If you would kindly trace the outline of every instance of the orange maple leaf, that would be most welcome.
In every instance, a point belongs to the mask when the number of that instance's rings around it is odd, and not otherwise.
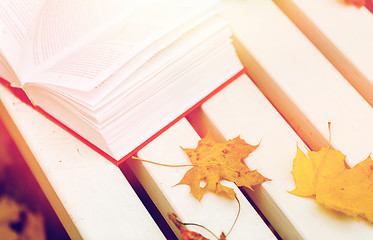
[[[296,186],[290,193],[300,196],[307,197],[315,197],[317,203],[321,204],[330,209],[355,217],[361,216],[373,224],[373,160],[370,156],[365,160],[350,169],[345,161],[346,156],[339,151],[331,149],[328,147],[316,152],[309,151],[307,157],[298,147],[296,156],[293,162],[293,167],[292,172]]]
[[[237,185],[246,187],[252,189],[252,186],[262,183],[271,179],[263,177],[257,170],[252,171],[248,168],[244,161],[246,157],[258,147],[250,145],[239,137],[227,141],[223,143],[216,142],[212,136],[209,134],[199,141],[197,148],[193,149],[182,149],[185,151],[194,167],[188,170],[180,182],[175,185],[185,184],[190,186],[192,195],[199,200],[201,200],[204,194],[209,191],[232,199],[236,198],[234,190],[221,184],[220,181],[225,180],[233,182]],[[201,186],[203,182],[206,186]]]
[[[180,231],[181,235],[181,240],[209,240],[209,239],[204,237],[202,234],[189,230],[186,227],[185,229],[185,225],[191,225],[198,226],[203,228],[207,231],[211,233],[216,239],[221,240],[226,240],[226,235],[222,232],[219,238],[208,229],[205,227],[201,225],[192,223],[184,223],[179,220],[177,215],[174,213],[168,213],[168,217],[175,225]]]
[[[183,227],[180,228],[181,235],[181,239],[184,240],[208,240],[210,239],[206,238],[202,235],[193,231],[191,231]]]

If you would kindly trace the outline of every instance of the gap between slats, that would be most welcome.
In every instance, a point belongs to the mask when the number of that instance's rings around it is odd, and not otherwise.
[[[206,115],[200,108],[196,108],[193,112],[189,114],[186,118],[191,125],[202,139],[209,132],[214,137],[216,141],[221,142],[228,140],[223,135],[210,120]],[[282,239],[277,232],[272,226],[271,224],[265,216],[246,191],[241,187],[239,189],[257,212],[262,219],[267,225],[277,239]],[[254,192],[258,190],[258,186],[254,186]]]
[[[189,192],[189,187],[185,186],[171,187],[180,180],[185,172],[184,169],[172,169],[146,164],[139,161],[129,160],[129,165],[146,190],[161,213],[167,219],[167,212],[175,212],[179,217],[181,221],[198,223],[208,228],[218,236],[222,231],[226,233],[233,222],[237,209],[237,204],[224,198],[218,197],[211,193],[207,193],[199,203]],[[139,152],[139,157],[153,161],[171,164],[185,164],[190,161],[180,148],[181,146],[190,148],[196,146],[199,138],[197,133],[187,121],[183,119]],[[236,193],[241,205],[241,211],[239,219],[228,238],[239,239],[250,234],[253,239],[275,239],[274,235],[245,197],[237,188]],[[166,220],[179,238],[180,236],[179,230],[175,229],[174,223]],[[189,230],[200,232],[207,237],[211,236],[202,229],[196,228]],[[232,188],[234,184],[229,183]]]
[[[125,176],[148,211],[155,221],[167,239],[177,239],[177,237],[172,230],[177,231],[173,225],[170,226],[162,215],[160,211],[156,206],[156,205],[163,201],[154,202],[146,191],[145,188],[140,182],[139,178],[144,179],[149,179],[141,175],[147,173],[140,161],[129,159],[120,166],[121,171]],[[201,115],[202,111],[198,108],[187,116],[187,120],[194,119],[190,122],[192,127],[200,137],[203,137],[207,129],[205,125],[195,124],[197,122],[206,122],[205,117]],[[276,239],[281,239],[280,237],[252,200],[248,194],[242,189],[239,189],[244,196],[262,219],[263,221],[271,231]],[[219,140],[225,140],[217,129],[214,134],[215,137],[218,136]],[[135,175],[131,168],[135,167],[139,169],[137,172],[138,176]],[[147,181],[143,184],[152,184]],[[127,162],[131,160],[131,163]],[[131,167],[128,165],[131,164]]]
[[[351,85],[373,108],[372,84],[368,78],[370,76],[364,75],[360,70],[346,55],[346,54],[339,49],[318,27],[292,0],[272,0],[279,8],[292,22],[329,61]],[[371,12],[373,13],[373,2],[368,2],[365,7]],[[370,27],[370,23],[366,23],[366,27]],[[355,6],[347,6],[351,8]]]
[[[119,167],[123,174],[126,178],[145,207],[160,229],[164,235],[166,239],[171,240],[176,240],[177,238],[176,236],[169,225],[168,225],[166,221],[143,187],[138,179],[128,165],[128,161],[132,161],[131,158],[120,165]]]

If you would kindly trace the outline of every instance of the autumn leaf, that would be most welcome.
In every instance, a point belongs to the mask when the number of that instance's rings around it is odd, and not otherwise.
[[[298,147],[296,156],[293,162],[293,168],[292,172],[296,186],[296,188],[289,193],[304,197],[315,197],[316,202],[328,208],[356,218],[359,216],[373,223],[373,162],[370,155],[367,159],[350,169],[345,161],[346,156],[339,151],[331,149],[328,147],[316,152],[308,151],[308,157]]]
[[[204,236],[200,234],[186,229],[187,228],[181,227],[183,228],[180,228],[181,235],[181,239],[184,240],[209,240],[209,239],[204,237]]]
[[[354,5],[358,7],[361,7],[365,5],[366,3],[366,1],[364,0],[344,0],[346,4],[349,4]]]
[[[271,179],[263,177],[257,170],[251,171],[244,162],[246,157],[255,150],[259,146],[252,146],[239,137],[227,141],[223,143],[217,143],[209,133],[208,135],[199,141],[197,148],[193,149],[182,149],[185,151],[194,167],[187,171],[183,178],[177,185],[185,184],[190,186],[192,195],[199,200],[201,200],[204,194],[209,191],[232,199],[236,198],[234,190],[221,184],[220,181],[225,180],[236,183],[237,186],[243,186],[252,189],[252,186],[262,183]]]
[[[209,240],[202,235],[196,232],[186,229],[185,226],[196,226],[202,228],[208,232],[215,238],[218,240],[226,240],[228,235],[230,234],[234,227],[237,221],[241,211],[241,205],[239,200],[236,196],[235,198],[238,204],[238,210],[237,215],[230,229],[226,235],[223,231],[219,237],[206,227],[202,225],[194,223],[185,223],[180,221],[175,213],[168,213],[168,217],[175,225],[180,231],[182,240]]]
[[[373,0],[345,0],[343,1],[347,4],[354,5],[359,8],[365,6],[369,9],[370,8],[371,8],[373,4]]]
[[[180,231],[182,240],[210,240],[202,235],[193,231],[191,231],[185,228],[183,223],[180,221],[175,213],[168,213],[168,217],[175,225]]]
[[[226,240],[226,235],[223,233],[222,232],[219,238],[208,229],[203,226],[198,224],[188,223],[184,223],[180,221],[175,213],[168,213],[168,216],[169,218],[175,225],[180,231],[181,235],[181,240],[209,240],[209,239],[204,237],[202,234],[192,231],[189,230],[185,228],[185,225],[191,225],[198,226],[203,228],[212,234],[216,239],[221,240]]]

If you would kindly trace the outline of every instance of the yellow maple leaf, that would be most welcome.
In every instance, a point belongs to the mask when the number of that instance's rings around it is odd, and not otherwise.
[[[340,151],[331,149],[328,147],[316,152],[308,151],[308,158],[298,147],[296,156],[293,162],[293,168],[292,172],[296,187],[291,193],[300,196],[307,197],[311,196],[315,197],[317,203],[324,205],[326,207],[350,216],[356,217],[361,216],[373,224],[373,162],[371,156],[366,159],[352,168],[349,168],[345,161],[345,156]]]
[[[246,157],[258,147],[250,145],[239,137],[227,141],[223,143],[216,142],[211,135],[208,135],[199,141],[197,148],[193,149],[182,149],[185,151],[194,167],[187,171],[182,180],[176,185],[185,184],[190,186],[192,195],[201,200],[204,194],[209,191],[232,199],[236,198],[234,190],[221,184],[220,181],[225,180],[234,182],[239,186],[243,186],[252,189],[252,186],[262,183],[271,179],[263,177],[257,170],[252,171],[248,168],[244,161]]]

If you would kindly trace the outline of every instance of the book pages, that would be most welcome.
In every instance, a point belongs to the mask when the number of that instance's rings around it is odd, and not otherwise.
[[[73,1],[44,0],[25,36],[20,55],[22,69],[16,72],[21,78],[22,88],[30,99],[35,108],[79,138],[116,160],[127,157],[202,103],[244,71],[232,44],[231,33],[226,21],[217,15],[215,0],[144,0],[140,1],[120,0],[98,1],[89,0]],[[0,76],[8,79],[13,75],[5,57],[0,60]]]
[[[89,20],[72,19],[67,16],[59,17],[58,20],[60,32],[54,31],[48,36],[51,48],[50,50],[47,44],[39,43],[43,36],[35,37],[26,48],[23,57],[24,61],[33,63],[34,67],[24,71],[23,76],[27,75],[27,82],[40,82],[83,91],[89,91],[104,81],[116,70],[151,44],[182,24],[188,21],[211,5],[212,0],[196,4],[197,0],[189,1],[157,0],[136,3],[131,2],[123,11],[113,12],[118,16],[106,23],[97,26],[98,30],[93,28],[98,24],[89,22],[88,30],[85,28]],[[90,6],[89,18],[94,19],[100,10],[84,1],[79,1],[79,9]],[[59,43],[60,35],[78,31],[82,33],[65,37],[77,39],[72,43]],[[64,4],[65,11],[70,13],[77,3],[71,0],[74,4]],[[41,25],[33,29],[41,30],[30,35],[41,34],[44,29]],[[115,0],[112,0],[104,4],[115,4]],[[63,13],[53,5],[51,9]],[[74,29],[76,25],[82,25],[78,30]],[[60,44],[54,48],[53,44]]]
[[[21,70],[20,59],[21,52],[27,33],[36,17],[37,14],[45,0],[36,0],[32,1],[26,0],[19,0],[15,1],[11,0],[0,0],[0,52],[3,57],[6,61],[13,69],[16,72]],[[18,80],[13,78],[9,79],[7,78],[8,81],[12,81],[16,85],[21,86]],[[2,68],[0,73],[4,74]]]
[[[73,0],[66,0],[62,1],[56,0],[47,0],[38,13],[36,19],[27,34],[26,40],[23,44],[22,55],[22,67],[20,75],[25,82],[34,80],[36,73],[40,72],[57,63],[67,56],[71,55],[94,38],[101,34],[110,26],[115,23],[120,21],[135,9],[148,0],[137,1],[125,0],[81,0],[77,1]],[[81,67],[81,64],[74,69]],[[58,75],[53,78],[58,78]]]

